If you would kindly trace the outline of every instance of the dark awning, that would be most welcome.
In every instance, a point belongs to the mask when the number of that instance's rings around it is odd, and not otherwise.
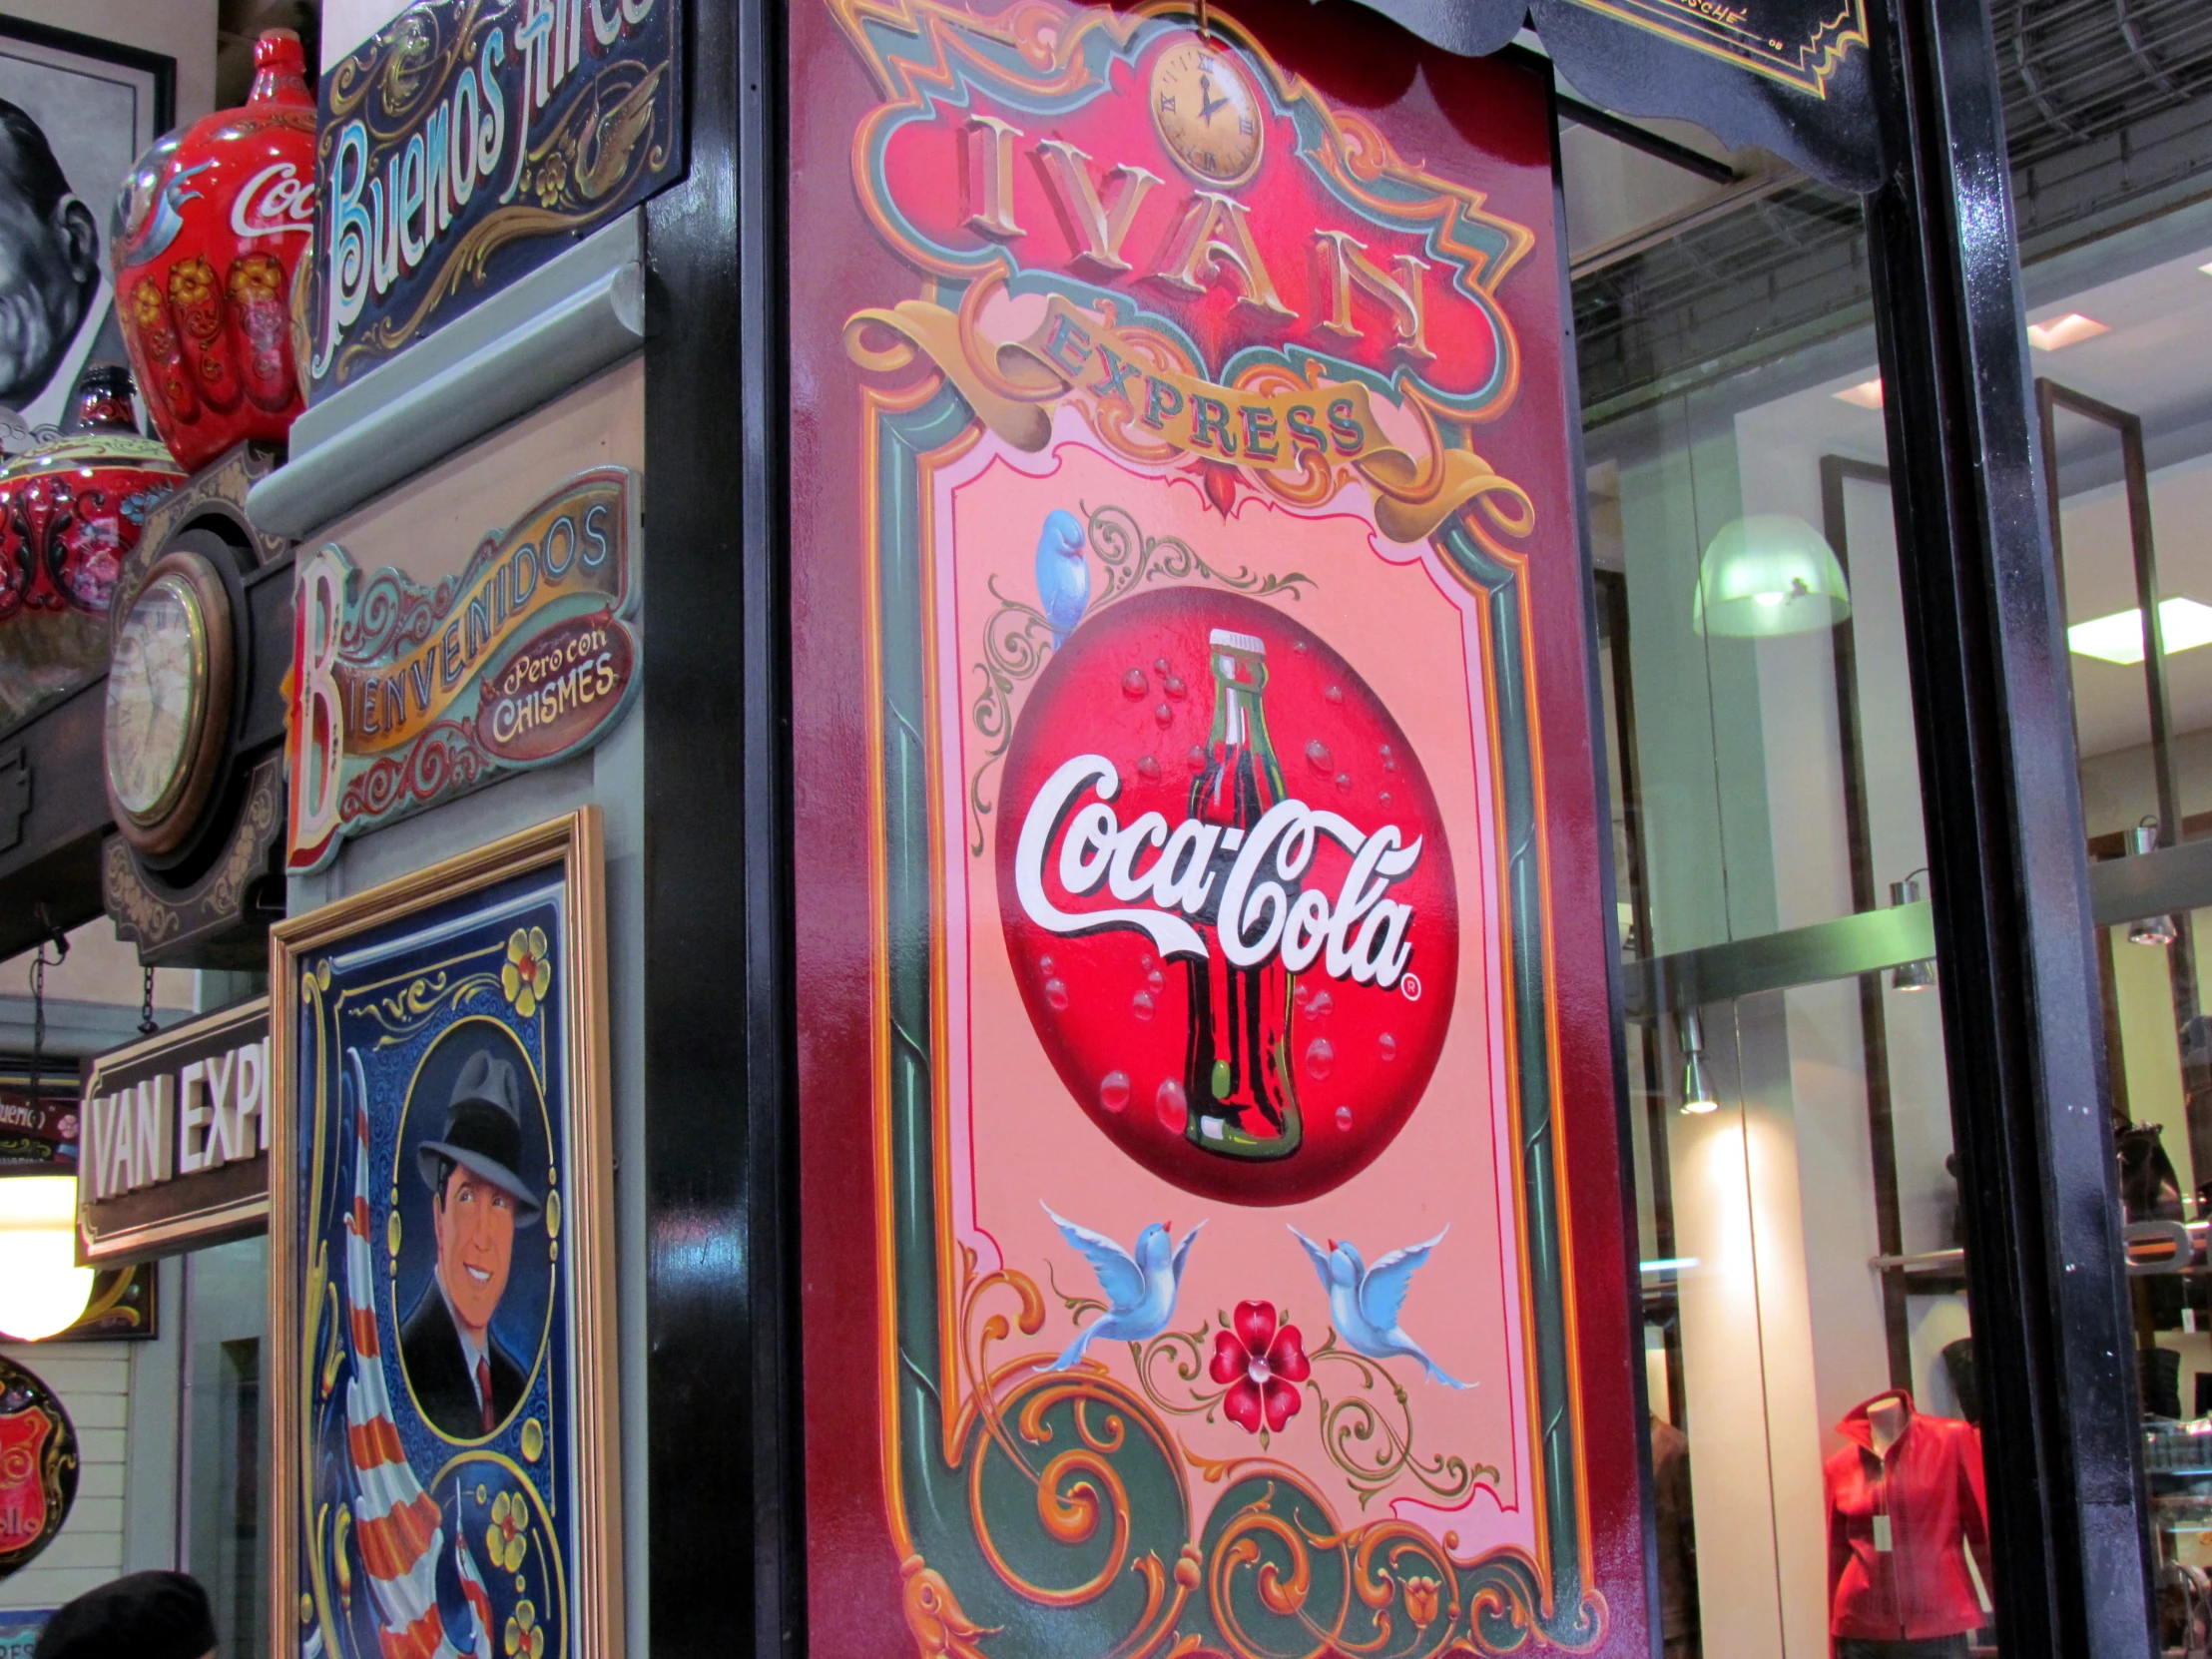
[[[1577,94],[1619,115],[1685,120],[1700,125],[1732,148],[1761,147],[1837,188],[1863,193],[1877,188],[1882,176],[1878,131],[1870,89],[1865,0],[1362,0],[1427,42],[1457,54],[1486,55],[1506,46],[1527,22]]]

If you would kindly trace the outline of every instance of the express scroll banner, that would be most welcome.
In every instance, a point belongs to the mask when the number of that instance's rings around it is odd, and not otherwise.
[[[1382,430],[1368,384],[1358,380],[1297,384],[1294,389],[1263,391],[1217,384],[1162,362],[1154,343],[1097,319],[1058,294],[1048,300],[1045,319],[1030,335],[994,346],[980,336],[970,313],[999,287],[995,278],[984,277],[973,286],[961,313],[920,299],[858,312],[847,329],[848,349],[864,366],[897,367],[905,356],[867,345],[871,327],[897,335],[935,362],[993,431],[1024,451],[1042,450],[1049,440],[1052,408],[1065,399],[1081,404],[1095,425],[1114,426],[1204,463],[1303,473],[1336,462],[1351,464],[1378,492],[1379,527],[1395,542],[1419,542],[1463,508],[1476,507],[1485,533],[1518,539],[1534,528],[1528,492],[1497,474],[1473,450],[1433,448],[1424,464]]]
[[[801,0],[790,22],[809,97],[792,139],[792,599],[803,1239],[809,1629],[822,1651],[990,1659],[1082,1652],[1136,1659],[1652,1651],[1641,1564],[1637,1346],[1615,1110],[1603,825],[1590,744],[1588,628],[1548,82],[1531,61],[1446,61],[1348,7],[1300,8],[1287,26],[1168,0],[1111,8],[1053,0]]]

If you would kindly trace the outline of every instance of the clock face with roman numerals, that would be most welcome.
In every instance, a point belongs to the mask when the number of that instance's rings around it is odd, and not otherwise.
[[[1257,171],[1262,155],[1264,128],[1260,95],[1233,54],[1227,49],[1195,37],[1169,47],[1153,64],[1148,97],[1155,126],[1170,151],[1190,173],[1206,183],[1229,186],[1245,183]]]
[[[188,527],[156,561],[116,626],[106,689],[104,745],[105,782],[117,829],[139,853],[162,856],[180,847],[193,834],[224,772],[222,764],[233,712],[235,634],[230,593],[211,555],[185,543],[198,539],[229,555],[213,532]]]
[[[207,701],[209,636],[198,592],[184,576],[172,574],[152,582],[130,611],[116,639],[106,692],[106,763],[115,801],[132,819],[145,822],[159,818],[180,795],[196,748]]]

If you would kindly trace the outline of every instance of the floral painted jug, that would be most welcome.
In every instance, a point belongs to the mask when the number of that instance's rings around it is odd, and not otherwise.
[[[288,30],[270,30],[256,43],[257,76],[245,107],[216,113],[152,146],[134,167],[116,207],[111,252],[119,315],[137,379],[155,428],[187,471],[196,471],[243,439],[281,443],[303,405],[291,345],[289,296],[293,276],[308,255],[314,216],[315,105],[307,85],[300,41]]]

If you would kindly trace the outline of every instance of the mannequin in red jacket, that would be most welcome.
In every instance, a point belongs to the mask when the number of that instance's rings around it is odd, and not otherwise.
[[[1837,1427],[1848,1443],[1827,1460],[1824,1471],[1829,1514],[1829,1571],[1831,1626],[1837,1659],[1941,1659],[1966,1653],[1966,1635],[1987,1622],[1966,1555],[1988,1583],[1989,1557],[1983,1472],[1978,1431],[1967,1421],[1920,1414],[1905,1390],[1890,1390],[1857,1405]]]

